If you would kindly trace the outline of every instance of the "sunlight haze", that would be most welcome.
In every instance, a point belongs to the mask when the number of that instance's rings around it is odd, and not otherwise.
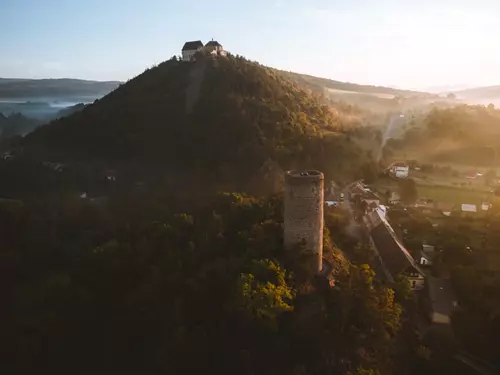
[[[179,54],[184,41],[200,39],[205,42],[214,37],[229,51],[273,67],[344,81],[424,90],[444,86],[459,88],[500,84],[500,53],[497,38],[500,33],[500,2],[492,0],[465,1],[427,0],[416,2],[390,0],[376,1],[300,1],[292,0],[223,1],[105,0],[64,1],[60,0],[0,0],[0,77],[33,78],[65,77],[100,80],[126,80],[142,72],[145,68]]]

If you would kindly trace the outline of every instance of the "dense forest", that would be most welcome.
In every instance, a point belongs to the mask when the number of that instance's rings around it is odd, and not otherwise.
[[[354,106],[329,107],[324,98],[278,72],[238,56],[215,58],[199,55],[195,63],[183,63],[175,57],[144,72],[101,99],[64,118],[57,119],[26,136],[6,139],[0,145],[14,156],[0,162],[0,294],[5,308],[0,311],[0,371],[20,375],[43,370],[54,374],[155,373],[190,374],[202,371],[219,374],[370,375],[409,375],[454,373],[457,362],[430,347],[420,336],[418,326],[422,314],[407,279],[398,277],[395,284],[387,285],[374,270],[378,267],[371,249],[348,234],[349,214],[340,208],[325,208],[324,257],[333,267],[329,278],[310,274],[300,245],[293,251],[283,251],[282,171],[293,168],[313,168],[325,171],[326,181],[349,182],[355,178],[376,179],[378,166],[369,151],[360,149],[359,143],[380,142],[382,134],[374,127],[353,127],[348,117],[362,114]],[[486,307],[478,312],[474,319],[485,318]],[[456,267],[453,273],[472,272]],[[491,292],[486,281],[483,296]]]
[[[435,108],[427,114],[418,116],[412,115],[408,120],[406,133],[403,139],[395,139],[388,142],[389,149],[396,153],[405,152],[412,154],[416,158],[420,155],[424,161],[440,162],[486,166],[498,166],[500,147],[500,110],[496,109],[493,104],[486,106],[474,105],[461,105],[450,108]]]
[[[19,113],[7,115],[5,115],[0,112],[0,138],[4,138],[19,135],[24,135],[32,131],[42,123],[38,120],[28,118]]]
[[[125,189],[109,181],[104,181],[101,198],[81,197],[69,189],[74,178],[70,171],[57,172],[38,164],[17,160],[0,162],[0,173],[9,179],[0,188],[1,195],[10,197],[0,200],[0,292],[3,308],[0,313],[0,368],[3,373],[20,374],[47,371],[55,374],[72,373],[197,373],[201,371],[223,374],[411,374],[429,367],[429,357],[415,333],[409,309],[403,311],[402,305],[412,306],[414,302],[407,283],[402,282],[395,292],[379,282],[367,263],[366,253],[358,249],[355,263],[349,263],[338,246],[348,251],[357,247],[356,242],[343,234],[348,220],[341,209],[326,212],[325,256],[334,266],[335,286],[331,287],[326,280],[308,274],[299,248],[294,252],[284,252],[282,244],[282,200],[280,194],[262,199],[234,193],[218,193],[200,205],[165,192],[161,188]]]
[[[49,370],[52,374],[157,373],[191,374],[202,371],[221,374],[414,374],[432,367],[432,357],[415,332],[415,299],[405,279],[392,289],[380,282],[371,268],[369,252],[344,232],[349,216],[340,209],[327,210],[325,216],[324,257],[332,264],[332,281],[309,274],[301,247],[288,253],[283,250],[283,212],[280,182],[284,168],[313,167],[326,171],[327,178],[352,179],[371,158],[359,150],[343,127],[342,120],[316,97],[270,69],[236,56],[218,60],[200,56],[195,64],[184,64],[174,58],[147,71],[81,111],[42,127],[26,137],[7,139],[1,146],[12,151],[15,158],[0,161],[0,253],[2,309],[0,313],[0,371],[17,375]]]
[[[15,136],[23,136],[31,132],[40,126],[52,120],[68,116],[82,110],[87,105],[81,103],[57,111],[55,114],[41,118],[36,118],[28,117],[20,113],[16,113],[4,114],[0,111],[0,138],[4,139]]]
[[[80,112],[40,128],[26,138],[24,145],[27,153],[32,153],[34,158],[58,161],[104,161],[110,164],[141,164],[151,168],[158,167],[167,178],[198,180],[197,184],[208,186],[216,184],[220,187],[258,193],[273,190],[276,178],[285,169],[311,167],[324,171],[329,179],[336,175],[352,175],[367,158],[343,131],[342,118],[338,113],[296,84],[270,69],[240,57],[215,60],[201,55],[196,63],[186,64],[174,58],[146,71]]]

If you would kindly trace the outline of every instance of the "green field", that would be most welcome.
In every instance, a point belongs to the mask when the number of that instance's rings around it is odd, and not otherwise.
[[[474,204],[479,205],[483,202],[491,202],[492,194],[484,191],[470,189],[457,187],[438,186],[426,185],[417,185],[418,197],[423,198],[431,199],[438,202],[453,204]],[[398,191],[397,181],[389,181],[385,180],[374,184],[374,187],[381,192],[384,192],[388,189],[392,191]]]
[[[432,199],[439,202],[458,204],[474,204],[479,205],[483,202],[489,202],[493,194],[482,191],[464,189],[451,187],[431,186],[427,186],[419,185],[417,188],[419,197]]]

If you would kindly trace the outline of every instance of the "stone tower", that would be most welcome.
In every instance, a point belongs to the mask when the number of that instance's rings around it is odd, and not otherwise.
[[[312,255],[311,267],[315,273],[319,273],[322,268],[323,236],[323,230],[324,220],[323,216],[324,194],[324,177],[323,173],[314,170],[312,171],[286,171],[285,178],[284,217],[284,243],[286,250],[291,248],[305,240],[305,245],[306,251]]]

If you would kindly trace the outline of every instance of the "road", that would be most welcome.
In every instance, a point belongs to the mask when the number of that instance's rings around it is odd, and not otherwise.
[[[495,368],[490,364],[468,353],[461,352],[452,357],[461,363],[472,369],[477,373],[483,375],[493,375],[498,374],[498,369]]]
[[[399,124],[404,121],[404,115],[399,113],[398,114],[392,115],[389,119],[386,130],[382,136],[382,142],[379,149],[376,160],[379,161],[381,160],[383,150],[388,140],[388,139],[392,138],[398,133],[397,129]]]
[[[349,235],[350,235],[361,240],[363,238],[362,233],[363,235],[363,230],[360,224],[355,221],[353,209],[350,200],[350,191],[355,184],[360,181],[354,181],[346,186],[342,191],[344,195],[343,207],[349,214],[349,223],[346,229]]]

